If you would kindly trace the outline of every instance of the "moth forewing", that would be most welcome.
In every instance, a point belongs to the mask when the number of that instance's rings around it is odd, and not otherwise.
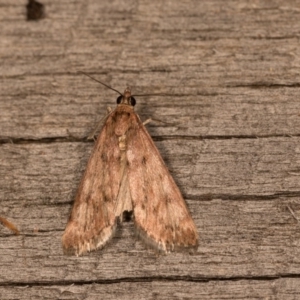
[[[122,96],[118,97],[116,109],[109,114],[98,137],[79,187],[68,223],[62,238],[62,242],[65,253],[75,254],[79,255],[97,248],[102,248],[114,234],[118,218],[122,222],[123,213],[133,211],[134,221],[139,234],[147,243],[159,251],[166,252],[190,249],[196,249],[198,245],[198,237],[196,227],[189,213],[183,197],[169,172],[148,132],[133,109],[136,100],[131,96],[130,88],[127,88]]]
[[[115,199],[117,198],[121,177],[120,171],[121,167],[118,159],[120,152],[118,145],[118,140],[114,132],[113,128],[115,124],[112,113],[107,119],[98,137],[88,162],[87,167],[80,183],[70,217],[62,239],[63,249],[66,254],[74,254],[79,255],[92,250],[103,247],[110,239],[114,233],[116,224],[115,207]]]
[[[198,243],[198,237],[196,227],[190,215],[184,200],[178,188],[168,170],[150,136],[144,126],[140,123],[139,130],[130,137],[128,144],[128,167],[129,181],[134,210],[135,223],[142,238],[151,245],[164,252],[179,251],[191,248],[197,249]]]

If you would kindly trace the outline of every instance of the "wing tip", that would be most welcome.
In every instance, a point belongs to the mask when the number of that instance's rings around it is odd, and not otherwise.
[[[187,252],[190,254],[195,254],[197,251],[199,245],[198,236],[196,232],[194,232],[194,237],[191,239],[186,239],[186,242],[180,241],[181,240],[176,241],[176,239],[171,243],[161,241],[157,241],[148,234],[147,233],[144,229],[139,226],[136,226],[136,230],[137,234],[144,242],[147,246],[151,247],[151,248],[159,253],[164,254],[168,254],[172,252],[186,253]]]
[[[74,255],[79,256],[91,251],[102,248],[111,240],[114,235],[116,231],[116,224],[112,225],[114,226],[110,226],[103,229],[101,231],[97,236],[93,236],[89,239],[84,239],[84,235],[79,236],[78,231],[76,232],[75,228],[66,229],[62,237],[62,243],[63,251],[65,255]]]

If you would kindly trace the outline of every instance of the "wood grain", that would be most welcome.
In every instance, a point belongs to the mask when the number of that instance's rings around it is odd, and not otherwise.
[[[0,215],[16,225],[20,232],[19,236],[13,235],[7,228],[0,226],[0,299],[100,299],[300,299],[300,271],[300,147],[299,57],[300,7],[298,2],[281,0],[263,1],[151,1],[147,0],[109,1],[44,1],[46,17],[36,22],[26,22],[26,0],[0,1],[0,204]],[[136,111],[143,120],[155,118],[147,127],[188,204],[200,235],[199,249],[195,255],[174,254],[166,256],[157,256],[135,237],[134,225],[129,222],[118,229],[116,236],[106,248],[78,258],[63,256],[60,239],[67,221],[77,188],[93,145],[84,139],[105,114],[107,106],[114,107],[117,95],[78,73],[80,69],[121,91],[129,84],[135,94],[164,93],[164,96],[137,97]]]
[[[246,280],[219,281],[197,282],[189,282],[178,280],[176,282],[170,281],[154,280],[150,282],[138,282],[138,294],[136,290],[137,283],[128,282],[112,283],[107,284],[103,283],[92,283],[81,285],[71,284],[64,286],[57,285],[33,287],[27,286],[14,288],[8,287],[0,287],[0,295],[7,295],[7,299],[14,299],[20,297],[25,297],[33,299],[49,298],[53,299],[97,299],[101,298],[110,299],[123,299],[127,300],[150,299],[200,299],[208,300],[212,299],[219,300],[221,294],[224,299],[297,299],[299,295],[299,287],[297,279],[290,279],[283,278],[279,279],[272,279],[268,281]]]

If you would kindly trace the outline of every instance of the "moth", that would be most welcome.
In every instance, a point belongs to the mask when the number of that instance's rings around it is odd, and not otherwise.
[[[113,236],[116,230],[117,224],[122,222],[125,213],[132,212],[135,226],[139,235],[146,243],[159,252],[167,253],[173,251],[197,249],[198,245],[198,236],[196,227],[191,217],[185,202],[178,188],[168,170],[159,152],[141,120],[134,110],[136,101],[129,88],[126,88],[123,94],[88,75],[83,73],[94,80],[121,94],[117,99],[117,107],[106,116],[104,125],[96,141],[80,184],[70,216],[62,238],[63,249],[65,254],[71,254],[80,255],[92,250],[103,247]]]

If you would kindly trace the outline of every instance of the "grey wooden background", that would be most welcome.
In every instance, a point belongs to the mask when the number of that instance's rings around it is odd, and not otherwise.
[[[7,218],[19,228],[21,233],[18,237],[0,225],[0,299],[260,299],[300,299],[300,106],[299,99],[300,47],[300,1],[229,1],[217,0],[195,1],[127,0],[96,1],[42,0],[46,7],[46,18],[37,22],[26,22],[24,0],[0,0],[0,216]],[[93,145],[84,139],[105,114],[106,106],[114,107],[117,95],[76,71],[83,70],[121,91],[129,84],[135,93],[165,93],[167,96],[137,97],[136,110],[143,120],[152,117],[161,121],[146,125],[186,200],[200,233],[200,247],[195,255],[173,254],[166,256],[157,256],[136,238],[132,223],[124,223],[110,244],[104,249],[78,258],[63,256],[60,239],[65,227],[77,187]]]

